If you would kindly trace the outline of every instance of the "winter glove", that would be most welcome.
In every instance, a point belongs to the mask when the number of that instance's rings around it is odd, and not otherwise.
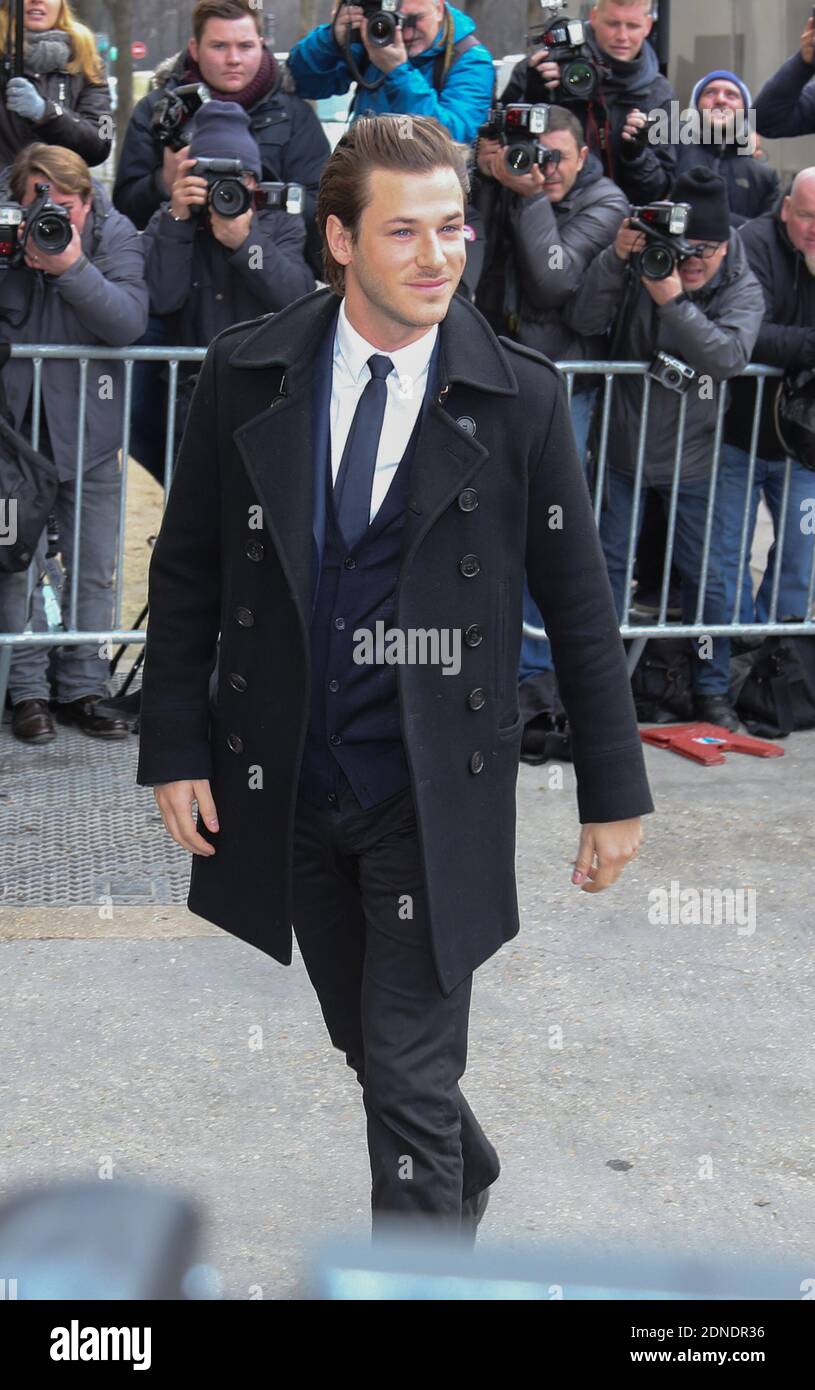
[[[6,90],[6,106],[14,113],[35,122],[40,120],[46,111],[46,102],[31,82],[24,77],[16,77],[9,80]]]

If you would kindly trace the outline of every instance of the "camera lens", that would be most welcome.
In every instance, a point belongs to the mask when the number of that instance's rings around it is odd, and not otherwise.
[[[653,245],[644,248],[640,255],[639,262],[641,274],[646,278],[654,280],[659,280],[667,278],[673,273],[676,262],[670,250],[661,246]]]
[[[213,210],[221,216],[228,218],[235,218],[242,215],[250,207],[251,197],[250,191],[237,179],[226,178],[219,181],[213,185],[210,196],[210,204]]]
[[[512,172],[519,175],[528,173],[533,164],[533,149],[528,143],[510,145],[506,151],[506,161],[509,168]]]
[[[32,228],[32,238],[39,249],[49,254],[58,254],[67,249],[72,239],[72,227],[68,219],[55,214],[44,213],[37,219]]]
[[[572,98],[584,100],[590,98],[597,89],[597,74],[595,68],[585,60],[579,59],[565,65],[561,73],[561,82],[564,89]]]
[[[396,24],[393,17],[381,12],[370,18],[368,25],[368,35],[372,43],[378,46],[386,46],[392,43],[395,36]]]
[[[664,379],[666,385],[674,389],[678,388],[682,383],[683,379],[680,374],[674,367],[666,370]]]

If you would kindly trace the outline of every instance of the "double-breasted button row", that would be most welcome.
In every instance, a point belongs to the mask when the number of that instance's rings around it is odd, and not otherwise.
[[[482,709],[486,703],[486,692],[481,688],[477,688],[470,693],[467,700],[469,708],[475,711]]]
[[[478,494],[476,490],[471,488],[466,488],[460,494],[458,498],[458,505],[461,510],[466,513],[472,512],[478,507],[479,503]]]
[[[466,629],[464,633],[464,640],[466,645],[471,648],[478,647],[483,640],[483,635],[481,627],[477,624],[471,624]]]
[[[469,770],[474,774],[479,774],[483,770],[484,764],[484,757],[482,751],[478,750],[472,754],[469,763]]]
[[[462,575],[467,578],[474,577],[479,573],[481,568],[479,558],[473,554],[468,554],[459,561],[459,568]]]
[[[242,753],[244,746],[243,741],[239,735],[235,733],[230,733],[226,740],[228,748],[233,752],[237,754]]]

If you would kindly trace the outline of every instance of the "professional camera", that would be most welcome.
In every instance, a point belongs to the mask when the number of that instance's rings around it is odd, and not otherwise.
[[[682,360],[664,352],[660,351],[655,356],[647,372],[649,377],[664,387],[681,395],[687,392],[691,384],[697,378],[697,372]]]
[[[490,111],[488,121],[478,129],[478,138],[500,142],[505,148],[506,163],[512,171],[519,174],[527,173],[540,160],[537,154],[539,148],[537,136],[548,133],[551,109],[547,105],[514,103],[502,108],[500,104]]]
[[[642,207],[632,207],[629,219],[631,226],[645,234],[648,243],[631,261],[638,275],[657,281],[667,278],[674,273],[678,265],[693,254],[693,249],[685,239],[692,208],[689,204],[661,201]]]
[[[560,100],[587,101],[594,96],[607,70],[595,61],[587,44],[587,25],[582,21],[565,17],[533,30],[527,36],[527,46],[537,49],[543,47],[549,50],[547,61],[559,64],[561,79]],[[528,82],[540,89],[539,100],[553,100],[552,95],[539,73],[530,68]],[[554,99],[558,99],[559,94],[555,92]],[[527,95],[532,95],[528,87]]]
[[[189,141],[188,125],[202,105],[212,98],[209,89],[204,83],[193,83],[180,86],[162,96],[155,106],[151,124],[152,133],[162,146],[168,147],[175,152],[181,150]]]
[[[415,18],[402,16],[401,11],[402,0],[356,0],[364,12],[367,23],[368,38],[373,46],[386,47],[394,42],[397,28],[407,29],[415,27]],[[356,41],[360,39],[359,31],[355,30]]]
[[[303,185],[266,182],[259,183],[255,190],[248,188],[240,176],[246,172],[239,159],[216,158],[200,158],[188,172],[193,176],[206,178],[208,186],[206,208],[225,218],[235,219],[251,209],[283,208],[290,214],[301,214],[304,204]],[[194,206],[191,211],[199,215],[206,209]]]
[[[12,202],[0,204],[0,270],[23,264],[29,237],[39,249],[47,254],[57,255],[66,250],[72,241],[73,229],[68,212],[50,200],[48,183],[36,183],[37,196],[28,207]]]

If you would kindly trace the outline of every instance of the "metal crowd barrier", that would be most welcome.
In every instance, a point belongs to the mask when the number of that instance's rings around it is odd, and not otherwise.
[[[122,589],[125,534],[125,512],[134,362],[168,362],[169,372],[164,460],[165,496],[173,471],[176,398],[179,364],[201,362],[206,354],[204,348],[131,347],[125,348],[60,346],[31,344],[12,346],[12,358],[33,358],[32,444],[39,443],[43,364],[50,360],[77,360],[79,367],[77,478],[73,539],[74,563],[66,629],[41,632],[0,633],[0,710],[4,704],[12,647],[29,645],[118,644],[144,643],[147,631],[122,626]],[[98,360],[124,362],[122,414],[122,482],[112,628],[103,632],[77,630],[78,574],[81,567],[80,540],[85,422],[89,364]],[[628,659],[633,668],[647,639],[655,637],[686,637],[814,633],[813,596],[815,589],[815,540],[804,622],[778,622],[778,599],[787,526],[776,538],[774,582],[768,623],[745,624],[737,622],[744,569],[749,562],[749,502],[756,463],[760,413],[767,379],[782,376],[781,369],[752,365],[743,374],[757,379],[746,502],[742,525],[738,580],[732,623],[707,626],[703,620],[709,561],[713,540],[715,494],[723,438],[726,392],[717,386],[718,401],[700,587],[694,624],[668,622],[669,588],[679,500],[678,495],[686,424],[687,396],[681,399],[668,522],[668,534],[659,617],[653,624],[640,625],[621,624],[622,637],[635,640]],[[648,414],[653,385],[646,362],[587,362],[559,364],[566,377],[570,401],[578,374],[602,377],[603,387],[594,503],[596,519],[599,523],[608,456],[609,429],[615,381],[620,376],[644,376],[643,406],[636,460],[631,532],[629,537],[624,612],[630,614],[637,543],[635,522],[644,482]],[[786,518],[792,461],[787,459],[782,512]],[[526,636],[545,639],[544,629],[524,626]],[[28,571],[28,598],[35,582],[34,560]]]

